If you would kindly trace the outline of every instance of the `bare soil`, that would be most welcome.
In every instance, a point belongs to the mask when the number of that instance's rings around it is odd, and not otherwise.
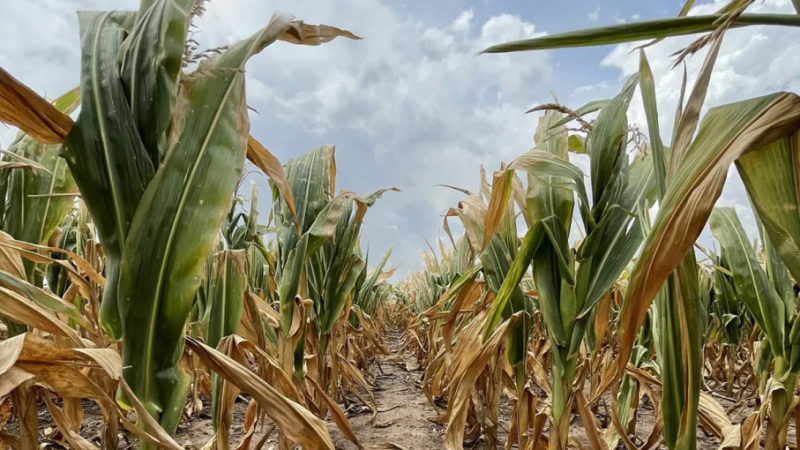
[[[387,347],[394,353],[373,368],[374,382],[374,395],[378,410],[377,418],[373,426],[370,409],[357,404],[344,409],[361,444],[366,448],[393,448],[382,445],[389,443],[395,444],[396,448],[412,450],[435,449],[443,448],[444,427],[429,420],[441,412],[430,405],[421,389],[422,370],[395,354],[400,351],[401,331],[391,330],[385,335]],[[175,440],[189,450],[202,448],[214,435],[210,414],[210,404],[205,401],[203,414],[180,423]],[[81,435],[99,445],[102,422],[98,409],[93,402],[85,401]],[[637,411],[636,424],[636,436],[639,444],[646,440],[653,427],[655,415],[652,404],[645,399]],[[53,441],[55,426],[46,409],[40,409],[40,440],[51,449],[65,448]],[[231,446],[235,449],[244,433],[243,422],[247,401],[242,397],[235,405],[233,426],[231,432]],[[505,442],[512,408],[508,400],[501,402],[499,433],[499,442]],[[344,437],[333,422],[329,420],[328,424],[336,449],[353,450],[359,448]],[[590,448],[580,418],[576,413],[571,428],[571,435],[586,448]],[[698,427],[698,449],[716,449],[719,445],[718,440]],[[123,431],[119,443],[121,449],[132,449],[138,447],[137,440]],[[598,410],[598,419],[603,427],[611,426],[604,409],[608,407],[601,401]],[[252,441],[254,449],[270,425],[264,424],[257,429]],[[481,439],[473,443],[465,443],[465,450],[486,450],[485,442]],[[264,449],[273,449],[277,447],[277,436],[274,432],[265,442]],[[734,423],[740,423],[743,417],[751,411],[753,404],[732,418]],[[790,446],[794,447],[795,437],[794,420],[789,431]],[[16,434],[17,426],[13,421],[7,425],[7,433]],[[725,409],[733,403],[717,397]],[[624,449],[621,443],[617,448]]]

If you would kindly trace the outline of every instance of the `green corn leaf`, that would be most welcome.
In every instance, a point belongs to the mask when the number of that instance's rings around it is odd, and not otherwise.
[[[724,317],[731,317],[723,322],[726,329],[731,344],[738,344],[741,338],[739,327],[739,314],[738,307],[740,300],[737,296],[732,284],[732,280],[722,272],[718,270],[714,270],[712,274],[712,279],[716,300],[723,310]]]
[[[345,198],[340,196],[331,201],[334,180],[331,176],[332,167],[335,171],[334,146],[323,146],[289,160],[284,167],[293,198],[297,220],[295,225],[294,215],[286,200],[282,197],[278,188],[273,183],[273,212],[275,219],[278,247],[278,257],[276,276],[279,286],[278,293],[281,306],[281,330],[284,335],[289,332],[294,306],[294,299],[297,294],[302,273],[308,256],[319,249],[326,240],[331,238],[344,211]],[[298,237],[297,228],[301,231],[302,235]]]
[[[512,264],[505,277],[492,305],[492,308],[484,329],[483,337],[483,341],[486,342],[500,323],[501,322],[509,300],[515,290],[519,288],[519,284],[523,277],[543,239],[546,235],[541,222],[538,222],[529,228],[523,239],[518,252]]]
[[[308,245],[307,256],[311,256],[327,242],[334,238],[338,232],[343,234],[347,229],[347,225],[351,217],[353,201],[350,194],[341,194],[335,198],[321,210],[303,237],[308,240]],[[342,222],[344,222],[344,226],[341,226]]]
[[[664,435],[668,448],[695,448],[696,444],[695,432],[702,371],[703,318],[698,306],[701,304],[697,265],[694,252],[688,251],[678,267],[667,279],[656,294],[655,307],[650,309],[653,340],[658,358],[658,371],[661,377],[663,389],[661,410],[664,417]],[[649,222],[647,210],[642,210],[644,222]],[[645,223],[645,229],[650,232],[650,227]]]
[[[201,278],[203,261],[211,250],[243,169],[249,125],[244,89],[244,66],[248,59],[278,39],[289,25],[288,19],[276,15],[265,29],[203,62],[191,76],[183,79],[175,113],[174,128],[166,158],[148,187],[137,210],[126,244],[118,291],[123,328],[123,374],[133,391],[167,431],[174,432],[184,404],[188,379],[177,366],[183,345],[184,326]]]
[[[326,302],[325,309],[321,317],[321,333],[325,335],[329,334],[342,313],[346,302],[346,298],[353,290],[357,278],[359,274],[365,267],[365,261],[355,255],[351,255],[349,259],[348,269],[343,273],[343,277],[337,279],[336,287],[330,291]]]
[[[619,198],[618,203],[604,213],[601,223],[606,222],[605,226],[598,225],[584,241],[578,252],[579,257],[591,257],[587,260],[581,260],[577,273],[576,295],[581,308],[579,318],[586,317],[599,300],[613,285],[639,248],[643,239],[642,225],[639,216],[629,214],[642,200],[652,197],[654,184],[652,157],[636,158],[629,170],[630,179],[625,190]],[[596,246],[596,251],[584,251],[584,247]]]
[[[778,355],[785,357],[784,350],[786,316],[784,301],[778,294],[772,285],[766,273],[761,266],[734,209],[725,207],[713,209],[709,223],[713,234],[720,242],[733,275],[735,288],[737,293],[757,322],[760,328],[766,332],[771,342],[773,350]]]
[[[220,340],[225,337],[236,333],[243,310],[245,290],[247,286],[245,270],[246,254],[244,250],[225,250],[218,253],[211,258],[212,265],[209,269],[208,291],[202,321],[204,342],[211,347],[216,347]]]
[[[627,122],[626,115],[630,101],[638,83],[638,75],[633,75],[628,79],[618,95],[606,106],[602,108],[596,121],[589,140],[589,149],[591,168],[592,191],[595,208],[595,220],[599,219],[599,215],[604,207],[610,201],[611,189],[623,165],[623,159],[628,160],[625,151],[627,144]]]
[[[117,68],[121,46],[133,21],[134,13],[102,12],[79,12],[82,48],[82,68],[81,81],[82,101],[80,115],[65,140],[63,154],[91,215],[106,256],[106,282],[100,314],[101,324],[112,338],[121,338],[122,332],[116,291],[119,275],[119,266],[125,246],[125,241],[136,209],[154,170],[136,129]]]
[[[537,290],[540,309],[547,327],[548,335],[558,346],[566,347],[569,342],[567,332],[563,326],[560,303],[561,295],[561,279],[558,269],[559,265],[556,260],[556,254],[548,241],[544,241],[535,254],[533,262],[533,277]]]
[[[534,173],[529,171],[527,201],[527,207],[533,220],[541,220],[551,215],[556,215],[566,227],[567,234],[571,223],[574,206],[574,194],[569,190],[553,186],[561,177],[552,177]],[[568,163],[568,140],[566,127],[553,125],[561,120],[562,115],[555,111],[548,111],[539,121],[535,135],[536,148],[562,160]]]
[[[788,136],[777,140],[765,146],[758,151],[746,155],[739,159],[736,164],[753,206],[772,244],[789,271],[796,280],[800,280],[800,205],[800,134],[796,132]]]
[[[166,132],[171,120],[178,93],[178,81],[182,66],[187,32],[191,12],[198,0],[157,0],[141,2],[133,30],[124,45],[120,72],[130,105],[130,109],[143,143],[156,170],[165,153]]]
[[[392,245],[387,250],[378,264],[368,273],[368,266],[366,258],[363,272],[364,279],[357,285],[359,286],[358,290],[354,296],[354,304],[361,305],[363,301],[375,287],[390,256],[392,251]]]
[[[575,286],[573,261],[569,243],[568,230],[558,216],[549,216],[541,221],[542,225],[549,239],[551,245],[556,257],[555,259],[559,268],[563,280],[570,286]]]
[[[308,239],[301,239],[298,243],[295,248],[288,252],[286,265],[281,269],[281,274],[279,279],[278,294],[280,302],[281,320],[281,330],[284,334],[284,336],[288,335],[291,326],[294,300],[299,288],[301,276],[306,259],[308,243]]]
[[[658,194],[658,200],[662,199],[666,191],[667,171],[667,159],[665,155],[662,141],[661,141],[655,90],[655,83],[651,69],[644,50],[640,50],[640,68],[639,72],[640,80],[640,86],[647,123],[650,147],[653,157],[653,163],[655,182]]]
[[[713,41],[684,109],[680,113],[680,120],[675,123],[674,135],[671,145],[668,176],[673,176],[683,159],[691,141],[695,136],[700,117],[701,110],[705,100],[715,62],[721,47],[722,35]],[[683,96],[683,86],[681,96]]]
[[[595,224],[589,212],[589,203],[583,179],[583,173],[579,168],[560,157],[543,150],[533,149],[514,160],[507,166],[506,170],[495,173],[488,213],[482,212],[474,205],[465,212],[485,218],[485,224],[476,229],[466,228],[471,242],[477,241],[480,249],[480,241],[487,245],[490,238],[484,235],[484,229],[494,232],[510,198],[511,182],[514,170],[523,170],[536,179],[533,192],[529,193],[529,197],[543,195],[540,188],[545,187],[563,191],[572,191],[578,194],[580,209],[587,229],[591,230]],[[542,208],[549,203],[541,200],[530,200],[528,207],[534,220],[539,220],[550,215]],[[558,214],[570,219],[572,214],[571,207],[567,208],[571,195],[567,195],[555,204]],[[470,202],[483,205],[478,197]],[[565,222],[562,217],[562,222],[567,227],[570,221]],[[466,204],[468,198],[459,205]],[[498,211],[502,214],[493,214]]]
[[[718,26],[718,22],[725,15],[714,15],[691,16],[635,22],[555,34],[536,38],[504,43],[492,46],[482,51],[482,53],[501,53],[562,48],[607,45],[651,39],[655,39],[714,31]],[[793,15],[763,14],[743,14],[733,23],[732,28],[757,25],[772,25],[796,27],[800,26],[800,17]]]
[[[582,136],[576,135],[570,135],[568,139],[568,143],[569,151],[578,154],[586,154],[585,140]]]
[[[769,340],[762,340],[759,354],[754,369],[756,376],[765,380],[768,375],[770,366],[773,360],[773,354]]]
[[[315,149],[310,152],[291,159],[285,165],[286,178],[289,182],[294,200],[298,223],[302,233],[306,232],[317,219],[322,210],[328,205],[333,194],[331,172],[334,150],[333,146],[323,146]],[[273,210],[279,242],[280,266],[285,265],[289,250],[293,249],[299,239],[295,227],[291,211],[277,189],[273,187],[273,194],[274,204]]]
[[[769,280],[779,297],[783,300],[785,307],[785,316],[787,323],[790,322],[796,307],[795,295],[793,287],[794,284],[790,277],[786,267],[773,245],[760,220],[758,220],[760,234],[762,238],[763,248],[765,255],[765,260],[766,272]]]

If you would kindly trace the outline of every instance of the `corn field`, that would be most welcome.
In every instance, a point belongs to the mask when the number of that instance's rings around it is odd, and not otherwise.
[[[704,105],[724,34],[749,25],[800,27],[800,15],[747,14],[753,0],[733,0],[713,15],[689,16],[689,0],[678,17],[555,34],[489,47],[484,55],[641,41],[638,72],[628,78],[615,96],[575,107],[554,102],[532,108],[539,116],[530,149],[490,173],[480,168],[477,194],[457,187],[464,199],[442,214],[444,234],[422,256],[422,269],[395,283],[389,247],[377,263],[362,246],[361,229],[369,209],[385,195],[404,195],[392,186],[364,196],[336,188],[335,146],[325,144],[282,163],[250,133],[244,65],[269,45],[321,46],[336,39],[358,47],[358,35],[330,25],[311,25],[277,13],[262,29],[230,46],[200,51],[189,30],[204,11],[203,0],[142,0],[138,11],[80,12],[80,85],[53,100],[42,97],[0,67],[0,121],[20,129],[0,162],[0,449],[229,449],[440,448],[644,450],[798,448],[800,347],[800,96],[783,91],[707,109]],[[690,33],[698,38],[675,57],[675,66],[703,49],[704,62],[695,80],[684,80],[669,137],[661,133],[655,80],[646,49],[661,40]],[[416,395],[435,437],[412,448],[381,436],[391,427],[403,428],[403,417],[382,423],[381,393],[390,379],[405,380],[410,403]],[[729,170],[737,170],[744,184],[760,234],[748,236],[735,208],[717,206]],[[244,183],[246,164],[269,178],[269,191]],[[207,418],[212,432],[198,440],[187,439],[186,431]],[[628,123],[631,102],[641,100],[647,123]],[[715,238],[712,247],[696,243],[706,226]],[[259,195],[271,195],[271,211],[259,211]]]

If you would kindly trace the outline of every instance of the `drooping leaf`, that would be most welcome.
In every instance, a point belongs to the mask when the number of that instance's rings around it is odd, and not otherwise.
[[[18,240],[38,245],[44,245],[73,206],[74,196],[77,192],[75,182],[66,164],[60,156],[61,145],[40,143],[30,136],[20,135],[10,147],[8,156],[12,155],[37,164],[42,170],[25,170],[19,169],[3,171],[6,200],[4,207],[2,229]],[[73,113],[80,100],[80,91],[76,88],[58,98],[54,103],[57,110],[65,114]],[[26,270],[29,280],[34,282],[33,263],[26,262]]]
[[[0,67],[0,121],[19,128],[23,133],[32,137],[43,144],[57,144],[63,142],[73,125],[72,119],[66,114],[62,112]]]
[[[793,134],[800,125],[800,97],[787,93],[779,93],[714,108],[707,113],[702,122],[697,136],[688,149],[668,188],[651,232],[646,239],[644,247],[632,273],[620,323],[620,360],[627,361],[637,332],[653,299],[667,277],[677,266],[700,234],[722,189],[729,166],[741,156],[760,149],[779,138]]]
[[[247,158],[268,176],[278,190],[283,200],[285,201],[297,229],[297,233],[301,234],[297,217],[294,199],[291,188],[287,179],[283,168],[278,159],[259,142],[249,135],[248,141]]]

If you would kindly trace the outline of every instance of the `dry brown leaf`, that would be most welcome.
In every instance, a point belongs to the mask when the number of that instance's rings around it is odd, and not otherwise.
[[[349,421],[345,416],[338,404],[332,400],[312,377],[306,377],[306,380],[312,385],[314,389],[327,405],[330,410],[332,419],[339,429],[343,436],[355,444],[359,448],[363,448],[356,436]]]
[[[595,335],[595,341],[598,348],[601,346],[605,335],[608,330],[611,323],[610,310],[611,294],[609,293],[601,298],[597,306],[594,331]]]
[[[36,376],[16,367],[12,367],[4,372],[0,373],[0,399],[4,398],[9,395],[18,387],[27,381],[32,380]]]
[[[23,263],[19,252],[4,246],[0,246],[0,270],[7,272],[17,278],[23,280],[27,280]],[[14,240],[12,236],[4,232],[0,231],[0,243],[13,242]]]
[[[248,136],[247,158],[272,180],[289,208],[298,236],[302,234],[296,213],[295,203],[291,189],[280,161],[259,142],[251,136]]]
[[[721,405],[715,399],[705,392],[701,392],[700,395],[698,409],[698,419],[704,428],[719,438],[724,437],[724,430],[730,429],[733,425]]]
[[[605,440],[599,433],[600,429],[595,416],[593,412],[587,407],[586,402],[581,389],[575,390],[577,404],[587,437],[593,450],[608,450],[608,446]]]
[[[103,349],[89,348],[78,348],[72,350],[75,352],[82,355],[98,364],[109,376],[113,380],[119,380],[122,375],[122,363],[120,355],[115,350],[107,348]]]
[[[90,442],[82,437],[69,426],[70,420],[61,408],[55,405],[49,397],[50,396],[45,394],[44,399],[51,416],[64,437],[70,445],[70,449],[85,450],[97,450],[97,448]]]
[[[218,402],[218,408],[215,427],[216,433],[216,450],[229,450],[230,430],[233,420],[233,410],[235,402],[240,393],[239,388],[228,381],[223,379],[222,386]],[[223,339],[218,346],[219,351],[227,356],[237,363],[242,365],[246,364],[245,356],[233,339]]]
[[[349,31],[326,25],[313,25],[307,24],[302,21],[293,21],[284,33],[279,40],[298,45],[306,45],[317,46],[331,41],[337,37],[343,37],[354,40],[362,39]]]
[[[761,439],[762,425],[764,421],[764,411],[763,408],[758,411],[753,413],[745,419],[742,425],[741,432],[742,444],[741,446],[742,450],[757,450],[759,447]]]
[[[15,408],[15,413],[17,420],[18,428],[18,446],[13,447],[18,450],[33,450],[37,448],[38,436],[38,409],[36,393],[32,381],[27,381],[13,392],[11,398]]]
[[[736,425],[723,430],[723,434],[724,438],[719,446],[719,450],[731,449],[738,450],[741,448],[741,425]]]
[[[336,189],[336,177],[337,173],[335,155],[335,146],[331,145],[327,145],[325,150],[328,155],[329,161],[329,186],[331,198],[335,195]]]
[[[276,424],[287,438],[308,450],[328,449],[333,450],[334,447],[324,422],[314,416],[305,408],[282,395],[271,386],[244,367],[223,354],[187,336],[186,345],[191,350],[212,370],[225,379],[233,383],[256,399],[261,407]]]
[[[7,434],[0,430],[0,450],[17,449],[22,449],[20,441],[18,437]]]
[[[0,67],[0,121],[18,128],[24,133],[45,144],[56,144],[62,142],[71,129],[74,123],[70,117],[62,113],[46,100],[4,70]]]
[[[392,442],[384,442],[377,444],[369,445],[364,448],[367,450],[409,450],[404,447]]]
[[[101,287],[105,287],[105,279],[94,267],[91,263],[81,256],[73,252],[57,247],[39,245],[17,240],[11,239],[0,239],[0,246],[12,249],[31,259],[35,259],[44,264],[50,264],[54,263],[59,264],[70,273],[82,279],[82,275],[75,270],[67,261],[54,259],[44,255],[41,253],[59,253],[68,256],[73,263],[80,269],[81,269],[88,278],[96,283]]]
[[[256,401],[251,399],[245,411],[243,429],[244,427],[245,433],[236,449],[237,450],[248,450],[250,446],[254,432],[255,432],[258,421],[258,413],[259,407]]]
[[[514,315],[495,329],[490,338],[481,346],[481,333],[488,317],[487,312],[481,312],[462,332],[453,354],[454,365],[451,383],[448,389],[449,407],[450,416],[444,438],[444,445],[447,450],[463,450],[464,432],[469,404],[470,394],[475,389],[475,383],[492,356],[496,353],[498,347],[504,340],[508,327],[518,319],[519,313]]]
[[[6,288],[0,287],[0,316],[5,317],[15,322],[22,323],[37,329],[61,336],[65,337],[71,340],[76,347],[86,347],[88,343],[80,338],[80,336],[71,328],[51,313],[38,306],[30,300]]]
[[[670,187],[632,273],[626,295],[626,302],[623,307],[619,325],[620,351],[617,361],[616,381],[622,377],[639,329],[653,300],[667,278],[679,265],[700,234],[721,192],[730,167],[738,158],[796,130],[800,124],[800,97],[792,93],[780,93],[771,98],[770,103],[758,111],[747,124],[709,156],[705,166],[687,167],[686,171],[674,177],[673,182],[677,188]],[[697,136],[703,135],[702,126]],[[687,158],[693,153],[687,149]]]

